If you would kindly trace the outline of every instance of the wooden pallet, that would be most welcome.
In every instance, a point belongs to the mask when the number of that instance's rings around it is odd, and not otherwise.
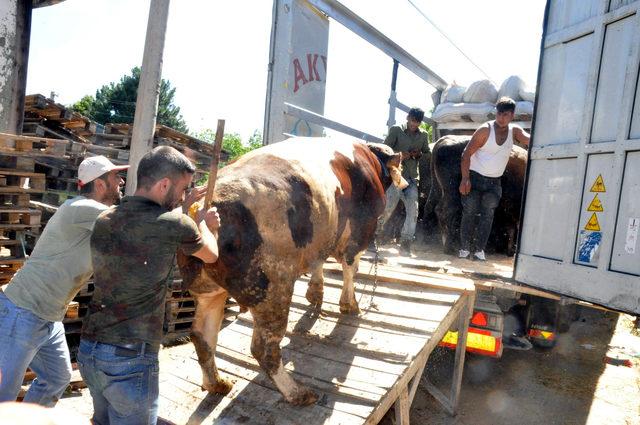
[[[11,224],[19,224],[31,226],[40,226],[42,211],[35,209],[22,207],[18,206],[14,207],[0,206],[0,229],[2,225]]]
[[[66,157],[66,148],[70,141],[63,139],[56,139],[40,137],[26,136],[4,133],[0,133],[0,153],[4,155],[15,156],[21,156],[36,157],[40,156],[49,157]]]
[[[58,126],[69,130],[82,136],[88,136],[95,133],[100,125],[79,113],[68,108],[61,104],[55,103],[55,101],[40,94],[34,94],[25,96],[25,117],[33,119],[44,119],[50,122],[55,122]]]
[[[0,285],[8,283],[16,272],[21,268],[24,263],[25,258],[15,257],[0,257]]]
[[[0,193],[10,193],[14,194],[31,193],[42,193],[45,189],[45,174],[11,169],[0,169]]]

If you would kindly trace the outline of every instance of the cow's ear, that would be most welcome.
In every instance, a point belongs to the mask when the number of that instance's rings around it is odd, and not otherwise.
[[[402,153],[397,153],[390,157],[390,158],[387,162],[387,166],[389,167],[391,166],[398,167],[401,165],[402,161]]]

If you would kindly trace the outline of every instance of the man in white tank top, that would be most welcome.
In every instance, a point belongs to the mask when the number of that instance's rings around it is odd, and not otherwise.
[[[468,258],[473,251],[473,259],[486,261],[484,250],[492,227],[494,211],[498,204],[502,195],[501,178],[507,165],[513,144],[514,139],[524,146],[528,147],[530,135],[518,126],[510,123],[514,119],[515,102],[506,96],[498,100],[496,107],[496,119],[485,124],[476,130],[462,155],[461,168],[462,175],[459,190],[462,196],[463,213],[461,223],[460,233],[461,245],[459,253],[459,258]]]

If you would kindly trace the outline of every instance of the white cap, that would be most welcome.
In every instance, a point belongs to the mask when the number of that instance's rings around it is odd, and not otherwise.
[[[78,171],[78,184],[80,187],[111,171],[118,170],[118,171],[128,169],[129,165],[118,166],[112,163],[110,160],[103,156],[95,156],[84,159],[79,166]]]

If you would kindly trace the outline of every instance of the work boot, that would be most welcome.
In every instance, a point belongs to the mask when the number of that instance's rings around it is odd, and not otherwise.
[[[464,259],[468,259],[470,254],[470,251],[462,249],[460,249],[458,255],[459,258]]]
[[[482,250],[474,253],[473,258],[474,256],[474,260],[482,261],[486,261],[486,257],[484,251]]]
[[[409,240],[404,240],[401,242],[400,249],[400,254],[404,256],[411,256],[411,241]]]

